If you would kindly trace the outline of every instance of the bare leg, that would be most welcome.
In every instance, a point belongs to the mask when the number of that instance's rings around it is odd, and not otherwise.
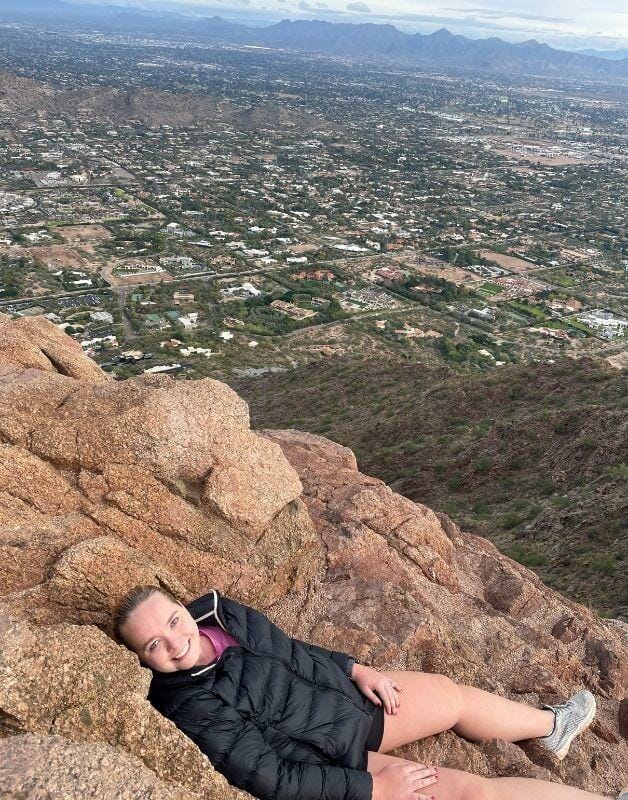
[[[421,790],[425,798],[434,797],[438,800],[608,800],[602,796],[560,784],[525,778],[501,778],[487,779],[464,772],[439,767],[439,777],[437,782]],[[368,757],[368,771],[374,774],[387,765],[402,760],[391,756],[369,752]]]
[[[399,694],[400,704],[396,714],[385,716],[385,727],[380,752],[386,752],[407,743],[450,729],[467,738],[475,741],[499,738],[512,742],[546,735],[551,732],[555,720],[552,712],[538,709],[471,687],[458,685],[445,676],[419,672],[405,671],[401,672],[385,672],[404,690]]]
[[[548,735],[554,728],[554,714],[549,711],[535,708],[531,706],[513,701],[470,686],[459,686],[463,701],[463,707],[460,718],[454,728],[455,732],[464,737],[476,741],[498,738],[513,742]]]

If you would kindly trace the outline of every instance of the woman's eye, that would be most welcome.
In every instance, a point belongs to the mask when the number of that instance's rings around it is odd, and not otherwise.
[[[178,620],[178,617],[175,617],[171,622],[171,627],[173,627],[177,624]]]

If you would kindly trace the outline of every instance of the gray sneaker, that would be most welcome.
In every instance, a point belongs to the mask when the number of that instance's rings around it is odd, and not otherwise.
[[[628,788],[624,788],[620,793],[617,799],[618,800],[628,800]]]
[[[575,694],[565,702],[554,706],[550,705],[543,705],[544,709],[553,711],[555,718],[554,729],[550,735],[538,738],[540,742],[555,755],[558,760],[563,760],[567,754],[573,739],[588,727],[594,719],[596,711],[596,701],[591,692],[584,690]],[[628,800],[622,796],[621,800]]]

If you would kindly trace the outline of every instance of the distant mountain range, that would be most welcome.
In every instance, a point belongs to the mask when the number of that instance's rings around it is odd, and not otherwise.
[[[614,62],[576,53],[557,50],[533,40],[511,44],[496,38],[476,40],[453,34],[444,28],[429,35],[403,33],[391,25],[336,23],[320,21],[285,20],[275,25],[260,29],[247,29],[242,26],[225,26],[223,20],[215,18],[206,22],[208,29],[211,23],[221,36],[240,35],[243,29],[258,44],[321,52],[340,56],[367,57],[383,57],[441,67],[451,67],[513,73],[535,74],[548,76],[597,77],[605,76],[628,77],[628,59]]]
[[[466,69],[511,74],[520,74],[581,79],[628,79],[628,58],[617,58],[613,53],[573,52],[559,50],[533,40],[512,44],[495,37],[477,40],[454,34],[443,28],[429,35],[404,33],[391,25],[340,23],[287,19],[266,27],[252,27],[228,21],[220,17],[191,17],[171,12],[154,12],[116,7],[70,4],[55,0],[44,2],[40,0],[4,0],[0,17],[35,17],[48,22],[89,22],[104,30],[132,33],[141,31],[173,36],[180,35],[235,44],[265,46],[370,60],[383,59],[435,68]]]
[[[615,60],[628,59],[628,49],[621,49],[610,51],[604,51],[592,49],[582,49],[577,51],[578,53],[599,58],[611,60]]]

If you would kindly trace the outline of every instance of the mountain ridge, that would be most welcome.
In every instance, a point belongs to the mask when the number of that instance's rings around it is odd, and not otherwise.
[[[587,72],[628,76],[628,59],[615,62],[610,68],[608,61],[552,48],[533,39],[511,44],[496,37],[484,39],[471,39],[442,28],[431,34],[407,34],[390,25],[383,26],[371,23],[334,23],[323,21],[284,20],[275,25],[257,30],[254,37],[259,43],[292,45],[301,49],[321,51],[336,55],[372,56],[379,55],[428,62],[433,66],[446,62],[450,66],[517,72],[537,72],[541,74],[556,74],[565,69],[581,70],[579,74]],[[346,38],[350,32],[352,39]]]
[[[628,58],[618,59],[601,58],[577,51],[563,51],[532,39],[512,44],[496,37],[472,39],[442,28],[430,34],[406,34],[390,24],[338,22],[285,19],[267,26],[256,27],[230,21],[218,16],[206,17],[188,17],[181,13],[141,9],[64,3],[56,0],[54,13],[43,12],[41,4],[15,4],[10,13],[25,17],[30,13],[38,13],[42,19],[72,18],[88,20],[90,16],[109,29],[130,30],[154,27],[155,32],[203,37],[233,44],[275,47],[364,59],[387,59],[402,63],[424,65],[433,68],[450,68],[514,74],[582,78],[628,78]]]
[[[575,51],[584,55],[613,60],[619,60],[628,58],[628,49],[606,50],[598,50],[594,48],[586,48]]]

